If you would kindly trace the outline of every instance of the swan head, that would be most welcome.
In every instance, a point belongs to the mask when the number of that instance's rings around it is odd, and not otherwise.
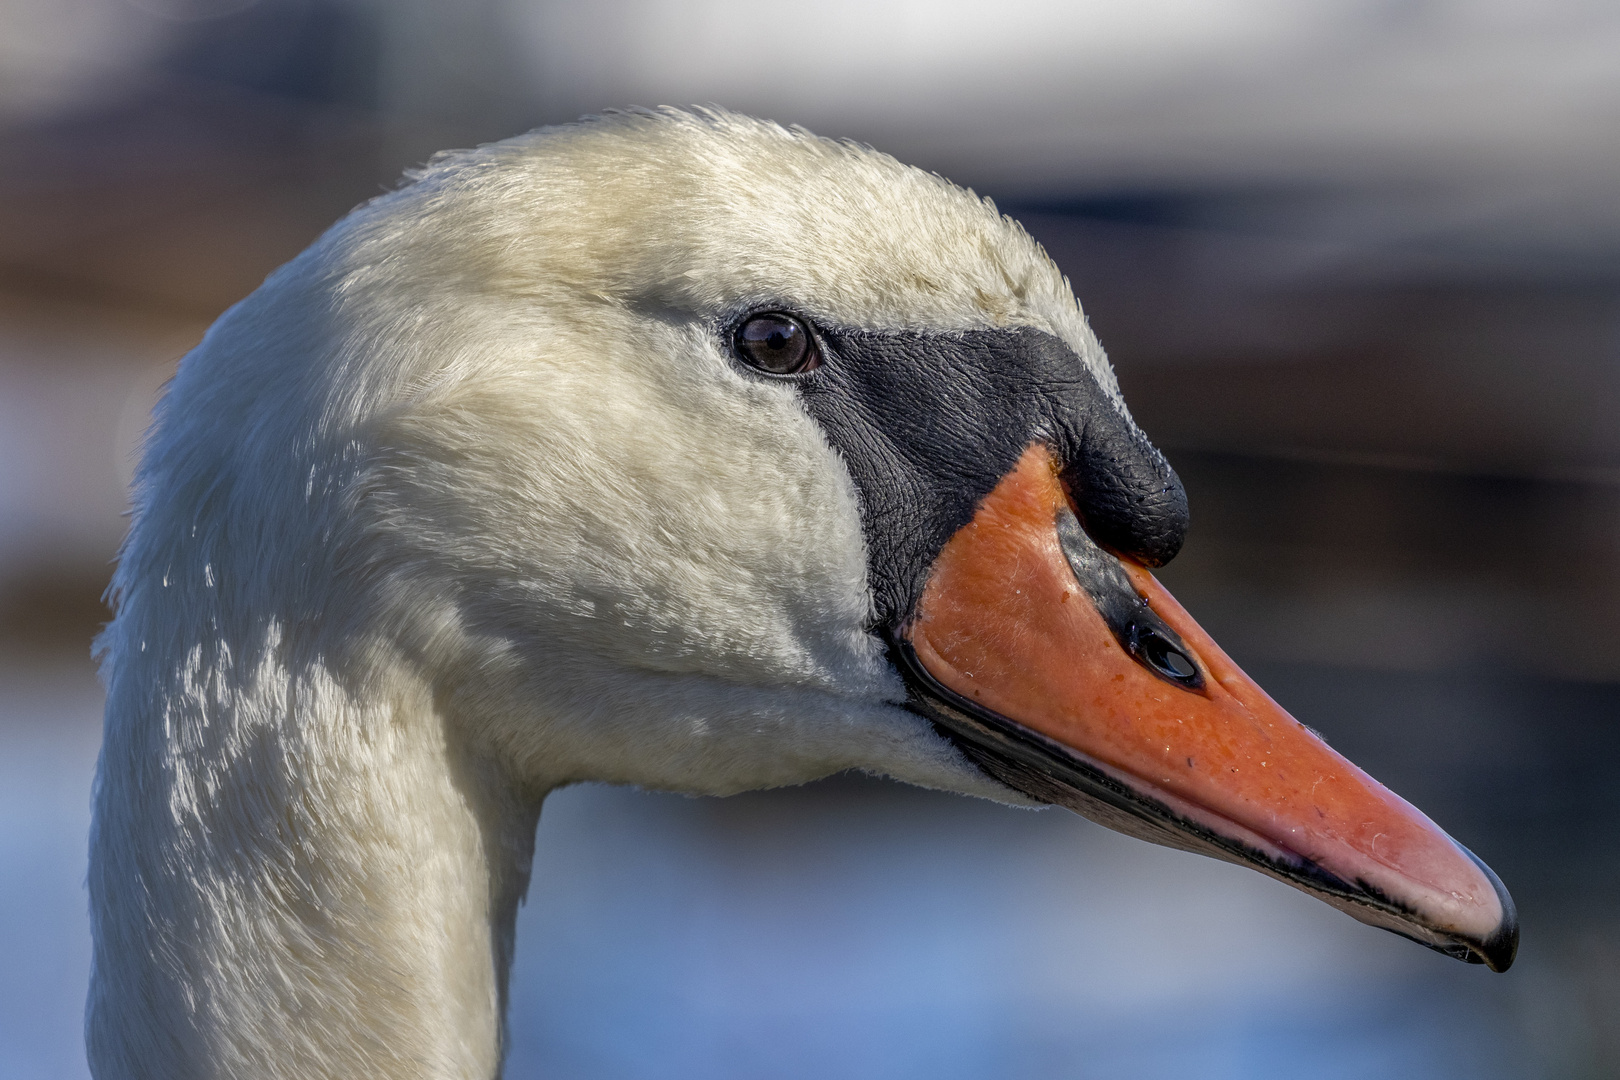
[[[277,651],[321,662],[352,696],[391,692],[388,672],[408,671],[468,759],[524,791],[588,779],[713,795],[800,782],[850,768],[1018,804],[1062,803],[1124,832],[1253,866],[1376,924],[1460,957],[1505,969],[1517,940],[1511,901],[1494,876],[1422,815],[1340,757],[1250,683],[1148,572],[1177,552],[1188,520],[1180,481],[1132,422],[1103,353],[1060,271],[1020,227],[974,194],[874,151],[718,111],[617,113],[434,159],[403,187],[359,209],[224,317],[183,365],[162,407],[142,473],[138,518],[117,577],[123,610],[107,641],[114,664],[137,651],[186,655],[202,622],[215,649]]]

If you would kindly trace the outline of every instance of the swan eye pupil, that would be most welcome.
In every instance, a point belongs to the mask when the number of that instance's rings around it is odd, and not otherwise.
[[[820,360],[814,339],[805,325],[793,316],[772,313],[754,316],[743,323],[736,332],[735,345],[739,356],[751,366],[768,373],[778,375],[798,374],[819,366]]]

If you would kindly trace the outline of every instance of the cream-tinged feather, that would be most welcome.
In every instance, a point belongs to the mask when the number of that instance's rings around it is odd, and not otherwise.
[[[714,795],[806,781],[851,767],[979,796],[1023,801],[981,774],[913,713],[875,635],[859,511],[848,470],[786,385],[750,377],[727,359],[721,327],[751,307],[786,305],[838,326],[935,330],[1027,325],[1061,336],[1111,388],[1112,375],[1061,274],[1019,227],[972,194],[873,151],[717,111],[614,114],[435,159],[406,186],[357,210],[218,321],[183,365],[160,406],[137,482],[136,517],[114,582],[119,614],[100,641],[109,695],[90,875],[97,948],[88,1033],[97,1077],[492,1077],[499,1069],[505,973],[541,797],[557,785],[587,778]]]

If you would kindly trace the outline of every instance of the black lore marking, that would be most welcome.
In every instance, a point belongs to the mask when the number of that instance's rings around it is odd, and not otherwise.
[[[1046,442],[1059,458],[1084,530],[1098,545],[1156,567],[1179,551],[1187,524],[1186,494],[1170,466],[1100,385],[1081,359],[1057,337],[1029,329],[929,333],[823,329],[824,363],[795,381],[806,407],[846,462],[860,495],[879,625],[897,627],[911,616],[938,552],[1033,442]]]

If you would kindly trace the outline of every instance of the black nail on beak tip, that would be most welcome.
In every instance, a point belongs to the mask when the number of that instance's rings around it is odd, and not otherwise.
[[[1516,906],[1504,884],[1495,872],[1468,848],[1462,848],[1464,852],[1477,866],[1494,888],[1503,912],[1501,921],[1494,935],[1476,945],[1477,953],[1469,961],[1476,963],[1483,963],[1497,973],[1506,972],[1515,960],[1519,941],[1519,928]]]

